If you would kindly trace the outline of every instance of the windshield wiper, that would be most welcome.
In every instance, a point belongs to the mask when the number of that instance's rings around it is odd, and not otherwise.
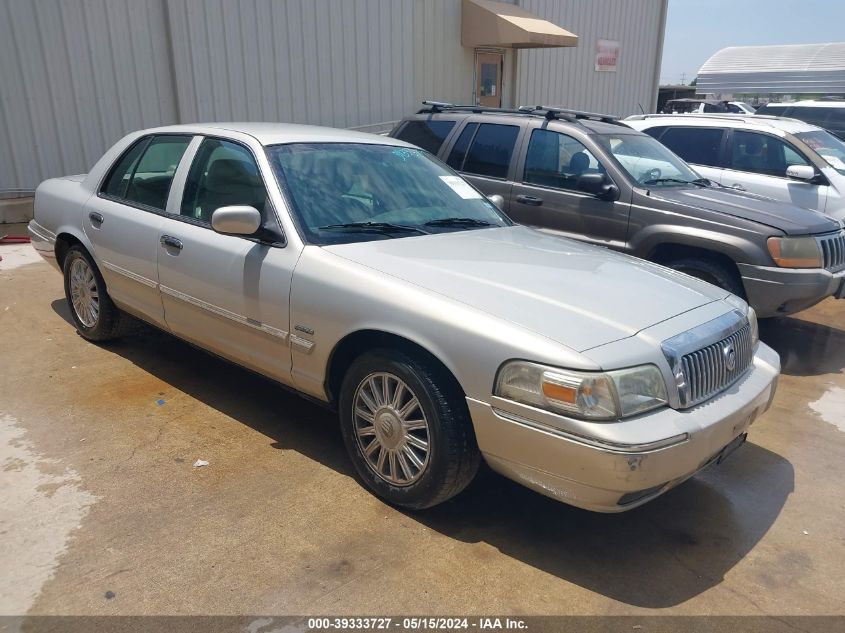
[[[318,230],[344,230],[368,232],[373,232],[385,234],[400,233],[409,233],[428,234],[428,232],[415,227],[389,223],[383,222],[369,222],[354,222],[329,225],[318,227]]]
[[[675,183],[688,185],[690,184],[702,187],[707,187],[708,185],[701,178],[690,181],[674,178],[657,178],[644,181],[642,184],[647,185],[651,185],[663,183]]]
[[[425,223],[426,226],[439,227],[476,227],[493,226],[492,223],[482,220],[465,217],[450,217],[448,218],[444,218],[432,220]]]

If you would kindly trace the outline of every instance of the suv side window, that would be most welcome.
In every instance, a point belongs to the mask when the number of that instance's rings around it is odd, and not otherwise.
[[[753,132],[735,130],[733,134],[729,167],[736,170],[775,176],[784,177],[787,167],[793,165],[808,165],[807,160],[793,148],[780,139],[770,136]]]
[[[456,121],[436,120],[412,120],[407,122],[397,134],[396,138],[415,145],[435,155],[437,154],[444,141],[455,125]]]
[[[508,169],[520,128],[512,125],[492,124],[483,123],[479,126],[465,159],[461,170],[468,173],[497,178],[506,178]]]
[[[473,138],[478,127],[478,123],[468,123],[465,127],[456,141],[448,158],[447,163],[449,166],[458,171],[462,169],[463,165],[469,145]]]
[[[526,156],[523,177],[523,182],[568,190],[577,190],[577,180],[583,173],[605,173],[604,167],[584,145],[572,137],[556,132],[543,129],[534,129],[531,135]]]
[[[832,115],[833,108],[823,107],[808,107],[794,106],[789,113],[790,118],[795,118],[810,124],[824,127],[828,119]]]
[[[692,164],[719,167],[719,156],[724,130],[720,128],[705,128],[669,127],[659,140],[671,150],[687,162]]]
[[[234,142],[206,137],[200,146],[187,177],[180,211],[180,215],[189,217],[210,223],[212,212],[221,207],[235,205],[245,205],[254,207],[264,215],[264,209],[267,199],[267,193],[256,163],[251,153],[244,147]]]

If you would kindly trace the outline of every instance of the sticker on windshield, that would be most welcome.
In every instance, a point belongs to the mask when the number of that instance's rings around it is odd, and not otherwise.
[[[478,199],[483,197],[465,181],[461,178],[457,176],[440,176],[440,179],[446,184],[463,199]]]

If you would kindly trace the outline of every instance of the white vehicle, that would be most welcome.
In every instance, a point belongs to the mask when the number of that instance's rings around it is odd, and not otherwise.
[[[845,143],[824,129],[793,119],[767,116],[701,115],[636,115],[624,120],[630,127],[653,136],[693,166],[701,176],[725,186],[761,195],[825,213],[837,219],[845,219]]]
[[[783,116],[800,120],[820,127],[830,132],[841,139],[845,139],[845,99],[837,98],[825,98],[818,100],[808,100],[791,103],[770,103],[763,106],[756,113],[762,115]]]

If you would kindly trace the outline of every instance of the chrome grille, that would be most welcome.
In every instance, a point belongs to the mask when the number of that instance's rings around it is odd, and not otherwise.
[[[726,338],[685,355],[681,359],[680,367],[683,372],[683,384],[678,387],[686,397],[682,398],[686,407],[693,406],[706,400],[725,389],[734,382],[748,369],[753,357],[750,324],[746,325]],[[729,357],[732,349],[734,356],[734,369],[730,369]]]
[[[837,272],[842,269],[845,269],[845,231],[838,234],[817,238],[821,247],[823,256],[823,264],[824,268],[833,272]]]

